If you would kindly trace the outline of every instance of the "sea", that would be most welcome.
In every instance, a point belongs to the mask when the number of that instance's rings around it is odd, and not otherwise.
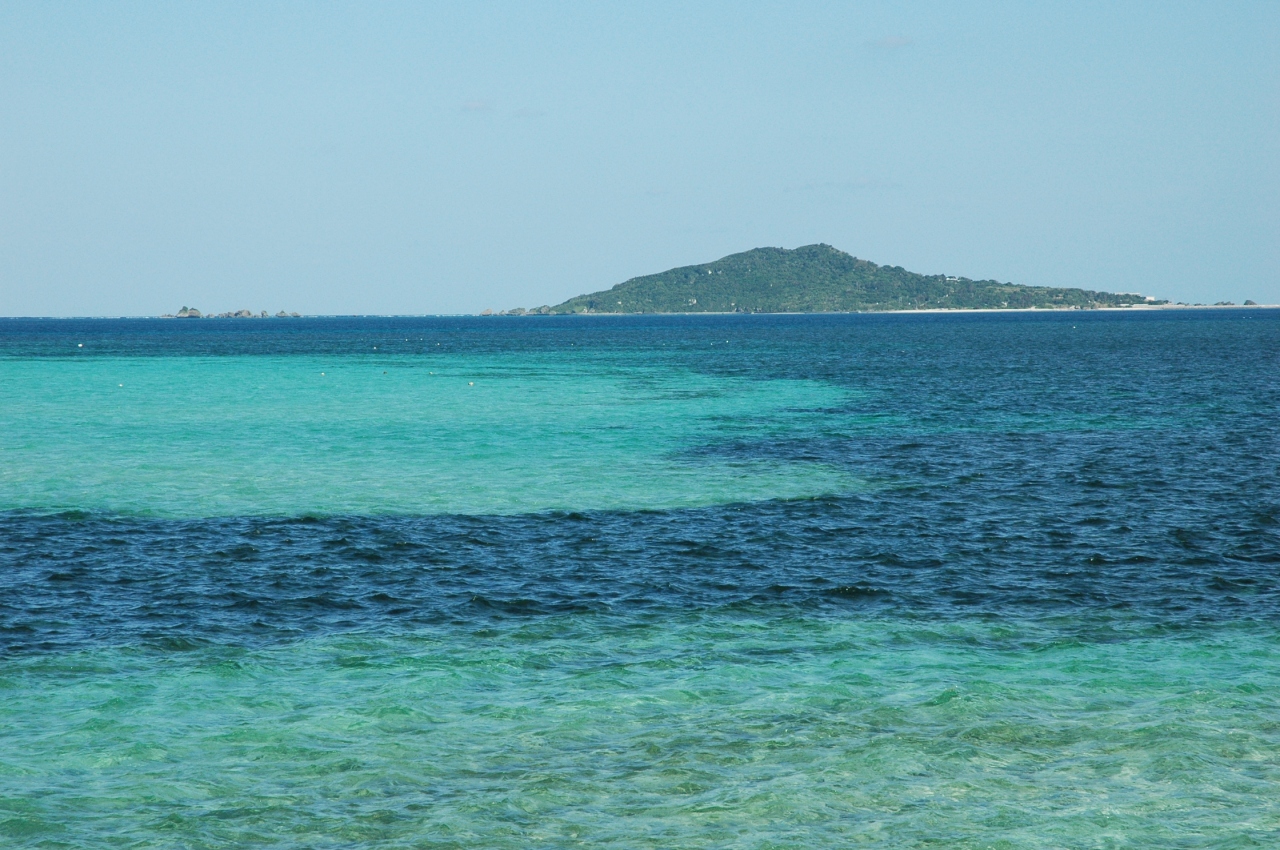
[[[1280,309],[1189,309],[888,315],[323,318],[220,320],[0,320],[0,846],[11,848],[1267,848],[1280,847]]]

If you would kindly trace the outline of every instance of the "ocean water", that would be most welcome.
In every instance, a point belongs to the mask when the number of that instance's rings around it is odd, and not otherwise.
[[[1280,310],[1036,314],[229,320],[0,320],[0,847],[1238,848],[1280,845]]]

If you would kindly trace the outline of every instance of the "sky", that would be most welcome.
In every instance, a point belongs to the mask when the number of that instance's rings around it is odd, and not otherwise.
[[[650,3],[113,3],[0,2],[0,315],[156,315],[186,306],[328,314],[448,314],[552,304],[638,276],[758,247],[827,243],[862,258],[930,274],[1141,293],[1177,301],[1280,303],[1280,3]]]

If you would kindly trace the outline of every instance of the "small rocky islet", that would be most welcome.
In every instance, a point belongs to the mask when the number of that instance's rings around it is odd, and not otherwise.
[[[203,318],[300,318],[301,314],[294,312],[279,311],[273,316],[264,310],[257,313],[247,309],[217,313],[203,313],[197,308],[184,306],[175,314],[163,314],[160,318],[196,319]]]

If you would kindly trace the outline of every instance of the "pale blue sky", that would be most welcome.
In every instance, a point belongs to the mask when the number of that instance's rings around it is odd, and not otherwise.
[[[151,315],[183,306],[319,313],[449,313],[552,303],[632,277],[755,247],[829,243],[861,257],[922,272],[1136,292],[1179,300],[1280,302],[1280,3],[1129,4],[684,4],[111,4],[0,3],[0,315]]]

